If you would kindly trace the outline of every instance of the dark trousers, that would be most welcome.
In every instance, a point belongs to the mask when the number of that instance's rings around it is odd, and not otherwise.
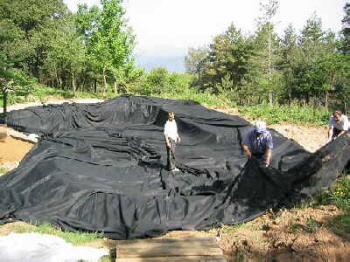
[[[332,140],[333,140],[338,137],[341,132],[343,131],[338,129],[334,127],[333,128],[333,133]]]
[[[252,157],[256,159],[258,161],[259,165],[266,165],[266,154],[264,153],[252,153]]]
[[[167,150],[167,168],[169,171],[174,169],[176,168],[175,163],[175,149],[176,145],[175,141],[169,138],[167,139],[169,139],[170,147],[170,148],[166,146]]]

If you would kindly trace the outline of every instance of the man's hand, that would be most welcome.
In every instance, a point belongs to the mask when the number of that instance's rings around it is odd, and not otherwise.
[[[177,139],[177,143],[180,143],[181,142],[181,138],[179,136]]]

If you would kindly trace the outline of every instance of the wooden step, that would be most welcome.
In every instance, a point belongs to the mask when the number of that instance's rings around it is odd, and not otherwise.
[[[178,256],[176,257],[151,257],[145,258],[141,257],[137,258],[117,258],[116,261],[119,262],[227,262],[227,259],[223,256]]]
[[[152,239],[134,240],[118,241],[116,248],[116,262],[148,262],[152,261],[179,262],[185,261],[196,262],[225,262],[227,261],[223,255],[223,251],[218,246],[213,238],[191,237],[190,238]]]

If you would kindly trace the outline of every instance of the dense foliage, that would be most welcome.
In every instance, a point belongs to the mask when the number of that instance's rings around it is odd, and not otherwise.
[[[349,33],[349,20],[350,4],[344,6],[343,30],[339,32],[323,31],[321,19],[316,16],[309,17],[302,31],[298,32],[290,25],[280,37],[275,30],[274,17],[278,10],[278,0],[264,0],[261,5],[261,14],[258,18],[255,32],[246,35],[232,23],[223,34],[215,36],[208,47],[190,48],[185,59],[186,73],[169,73],[166,68],[158,67],[149,72],[136,67],[132,56],[136,37],[127,22],[122,0],[100,0],[100,7],[95,6],[79,5],[77,13],[71,13],[61,0],[1,0],[0,5],[0,89],[3,100],[2,104],[6,106],[6,98],[10,97],[9,102],[14,101],[13,97],[23,96],[27,97],[41,86],[47,86],[70,96],[89,92],[91,96],[110,97],[123,93],[127,93],[198,100],[213,104],[220,100],[231,105],[245,106],[266,105],[276,107],[286,104],[323,108],[327,111],[337,108],[347,111],[350,94],[349,75],[350,70]]]
[[[349,88],[349,27],[350,3],[344,7],[345,15],[343,22],[343,30],[338,38],[332,31],[323,31],[321,19],[314,15],[308,19],[302,31],[298,34],[292,25],[285,29],[284,34],[280,37],[275,32],[275,26],[272,19],[278,9],[278,1],[270,0],[262,8],[262,15],[258,20],[256,31],[252,34],[246,35],[239,29],[232,24],[224,33],[215,37],[212,44],[208,48],[190,49],[185,60],[187,71],[196,75],[194,83],[199,90],[207,90],[216,94],[224,94],[238,105],[254,105],[266,102],[270,104],[282,104],[299,103],[331,109],[338,108],[348,112]]]

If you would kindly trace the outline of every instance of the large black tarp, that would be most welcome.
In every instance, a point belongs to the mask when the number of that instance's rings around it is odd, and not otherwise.
[[[286,138],[272,129],[274,144],[271,167],[263,168],[253,159],[248,160],[241,147],[241,139],[253,127],[242,118],[207,109],[193,101],[178,101],[149,97],[121,96],[103,103],[93,104],[74,104],[50,105],[9,112],[7,120],[8,125],[27,133],[35,133],[41,136],[40,140],[21,162],[19,167],[0,178],[0,218],[2,222],[21,220],[36,224],[47,222],[67,230],[100,231],[115,239],[123,239],[156,235],[170,230],[187,229],[205,229],[218,224],[232,224],[250,220],[265,212],[268,208],[284,206],[309,196],[330,185],[343,170],[350,158],[349,134],[337,139],[312,155],[294,141]],[[176,157],[179,172],[169,172],[165,169],[166,157],[163,130],[168,111],[174,111],[182,142],[177,148]]]

